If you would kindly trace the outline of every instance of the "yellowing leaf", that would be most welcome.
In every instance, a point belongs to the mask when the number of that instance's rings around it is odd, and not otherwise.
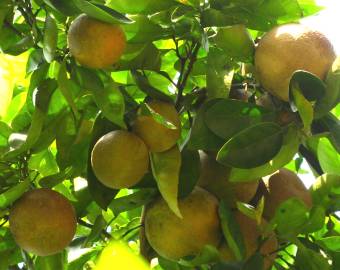
[[[139,256],[135,254],[124,244],[120,242],[113,242],[103,250],[102,254],[101,254],[97,264],[94,270],[99,270],[118,269],[122,270],[126,269],[127,270],[131,269],[136,270],[150,270],[148,264]]]
[[[0,91],[0,117],[6,116],[5,115],[8,107],[11,101],[13,93],[13,88],[16,83],[27,86],[29,81],[25,76],[26,75],[25,71],[28,54],[26,53],[19,56],[13,56],[2,54],[0,52],[0,86],[1,84]]]
[[[178,190],[179,176],[181,164],[181,154],[177,145],[172,148],[164,152],[156,153],[151,153],[151,163],[152,171],[157,183],[159,191],[171,210],[179,217],[182,218],[182,216],[178,207],[178,199],[177,201],[178,194]]]

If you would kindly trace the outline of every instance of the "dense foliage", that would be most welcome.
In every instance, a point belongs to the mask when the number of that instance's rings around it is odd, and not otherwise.
[[[300,166],[306,161],[316,179],[310,190],[314,205],[310,208],[298,198],[291,198],[279,206],[274,217],[261,229],[276,233],[279,243],[273,269],[321,270],[340,270],[340,222],[336,212],[340,210],[340,114],[340,70],[339,61],[335,62],[325,81],[306,71],[295,72],[290,82],[290,101],[285,102],[266,93],[257,80],[254,70],[254,56],[255,46],[263,34],[279,24],[294,22],[321,10],[312,0],[191,0],[0,0],[0,63],[5,75],[0,91],[0,270],[11,269],[93,269],[103,249],[114,239],[127,242],[135,253],[141,253],[146,259],[159,258],[155,269],[244,269],[261,270],[264,262],[258,248],[251,256],[247,256],[239,226],[233,217],[233,207],[259,223],[265,203],[259,192],[251,202],[238,202],[234,205],[221,202],[218,211],[225,240],[236,258],[230,261],[223,261],[216,246],[206,245],[199,254],[172,261],[157,255],[148,244],[145,236],[143,207],[161,195],[173,212],[180,216],[178,201],[190,195],[200,177],[200,149],[217,158],[218,162],[230,168],[228,179],[232,182],[256,181],[284,167],[301,174],[307,173]],[[137,116],[152,117],[157,123],[170,130],[177,126],[148,104],[152,100],[173,103],[180,115],[181,131],[176,146],[167,151],[149,153],[150,165],[142,180],[127,189],[111,189],[97,179],[91,164],[91,152],[98,139],[111,131],[122,130],[132,131]],[[16,243],[9,229],[9,213],[12,206],[26,191],[39,188],[52,188],[66,197],[73,204],[77,218],[76,235],[68,248],[56,255],[40,257],[22,250]],[[102,22],[121,25],[128,43],[118,63],[103,69],[93,69],[80,65],[69,51],[67,37],[72,21],[82,13]],[[122,251],[120,258],[107,260],[103,269],[143,269],[128,252]],[[121,167],[129,161],[116,157]],[[155,133],[154,140],[162,140],[160,133]],[[22,80],[14,82],[10,79],[21,76]],[[101,44],[99,38],[90,42]]]

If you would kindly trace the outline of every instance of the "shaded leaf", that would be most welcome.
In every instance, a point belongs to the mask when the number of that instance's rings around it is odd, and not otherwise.
[[[273,123],[262,123],[260,124],[254,125],[238,133],[223,145],[217,155],[217,161],[223,164],[238,168],[253,168],[265,164],[277,155],[282,146],[283,134],[281,127]]]
[[[199,178],[200,172],[200,159],[198,151],[193,151],[189,150],[185,147],[181,152],[181,161],[182,159],[179,180],[179,188],[178,195],[180,198],[185,197],[190,194],[196,185],[197,182]]]
[[[215,101],[215,103],[205,110],[204,116],[205,124],[218,136],[224,139],[229,139],[236,134],[252,125],[254,125],[262,122],[266,122],[275,121],[276,117],[276,113],[261,106],[237,100],[225,99],[220,99]]]
[[[91,17],[95,18],[102,21],[113,24],[122,23],[131,23],[132,21],[128,18],[122,14],[102,5],[98,4],[93,4],[87,1],[83,0],[73,0],[74,4],[78,7],[77,8]]]
[[[241,260],[245,258],[246,250],[244,240],[238,224],[234,216],[232,211],[226,206],[224,202],[221,202],[219,208],[219,216],[221,220],[221,224],[224,237],[226,240],[228,245],[232,251],[235,256],[237,260]]]
[[[115,216],[123,212],[125,212],[147,204],[153,200],[158,193],[155,189],[142,189],[140,190],[135,192],[129,195],[117,198],[116,198],[110,203],[108,207],[111,209]]]
[[[43,38],[43,54],[47,62],[51,63],[54,59],[57,46],[58,38],[58,31],[57,24],[54,18],[53,18],[49,15],[47,15],[45,19],[44,33]]]
[[[297,127],[293,126],[288,129],[288,130],[284,135],[282,147],[276,156],[272,160],[265,164],[255,168],[250,169],[246,169],[232,168],[230,174],[229,178],[231,182],[236,182],[249,181],[249,179],[256,179],[273,173],[277,170],[283,167],[292,160],[295,155],[298,151],[300,143],[299,133],[298,132]]]

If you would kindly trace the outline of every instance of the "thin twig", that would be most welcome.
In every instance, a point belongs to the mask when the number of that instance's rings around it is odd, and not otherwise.
[[[93,228],[93,225],[82,220],[83,219],[78,219],[78,224],[91,229]],[[112,239],[112,237],[107,231],[103,230],[100,232],[106,237],[110,239]]]
[[[183,70],[180,75],[180,77],[177,84],[178,92],[175,105],[176,105],[177,110],[179,110],[179,107],[183,97],[183,92],[190,74],[193,68],[195,62],[197,58],[197,55],[200,48],[200,44],[198,43],[193,43],[190,54],[188,55],[189,63],[187,68],[185,72],[183,68]]]

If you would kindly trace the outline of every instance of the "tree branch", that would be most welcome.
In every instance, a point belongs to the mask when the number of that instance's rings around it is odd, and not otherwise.
[[[196,61],[198,52],[200,48],[200,44],[198,43],[193,43],[190,54],[188,55],[187,59],[189,59],[189,63],[186,71],[183,70],[185,69],[184,67],[181,73],[177,85],[178,92],[175,105],[178,111],[180,108],[179,109],[183,96],[183,91],[185,87],[190,74],[193,68],[195,61]]]
[[[313,153],[309,150],[303,145],[300,145],[299,149],[299,153],[304,157],[309,164],[315,171],[317,173],[320,175],[324,174],[324,173],[318,160],[317,157],[315,157],[314,153]]]

